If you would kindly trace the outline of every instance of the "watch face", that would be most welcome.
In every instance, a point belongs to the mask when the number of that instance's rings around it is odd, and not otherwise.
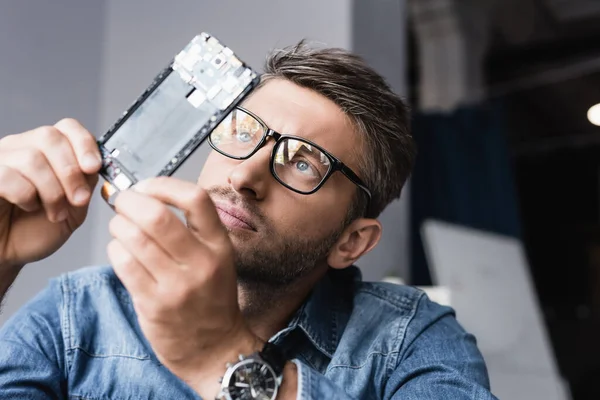
[[[274,400],[277,394],[278,384],[276,375],[270,366],[260,360],[252,359],[247,359],[237,363],[234,367],[229,379],[227,387],[227,391],[231,399],[240,400]]]

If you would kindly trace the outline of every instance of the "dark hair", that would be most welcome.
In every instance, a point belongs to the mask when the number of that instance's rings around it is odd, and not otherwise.
[[[402,188],[410,174],[416,153],[416,147],[410,132],[409,110],[400,97],[393,92],[383,78],[369,66],[361,57],[340,48],[317,48],[309,46],[304,40],[293,46],[272,52],[267,58],[264,69],[263,82],[273,78],[283,78],[303,87],[313,90],[337,104],[350,119],[355,127],[361,142],[362,153],[358,173],[372,193],[369,217],[377,217],[389,203],[400,196]],[[365,215],[366,197],[358,188],[358,194],[348,215],[349,221]]]

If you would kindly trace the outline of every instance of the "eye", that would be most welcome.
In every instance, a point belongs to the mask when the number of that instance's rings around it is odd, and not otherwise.
[[[305,160],[298,160],[295,164],[296,169],[303,174],[307,175],[316,176],[314,177],[319,176],[317,169],[313,167],[310,163]]]
[[[252,134],[246,131],[238,131],[236,135],[238,141],[245,143],[251,142],[252,140]]]

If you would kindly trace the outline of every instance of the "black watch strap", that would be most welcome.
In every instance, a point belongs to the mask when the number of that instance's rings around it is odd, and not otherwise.
[[[279,376],[282,374],[287,358],[284,352],[278,345],[268,342],[267,342],[263,348],[259,353],[260,357],[264,359],[272,368],[276,375]]]

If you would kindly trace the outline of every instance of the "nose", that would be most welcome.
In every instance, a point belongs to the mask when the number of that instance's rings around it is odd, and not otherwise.
[[[228,178],[228,182],[234,190],[244,196],[248,196],[255,200],[262,200],[266,195],[270,184],[273,179],[269,167],[272,145],[266,144],[261,147],[258,151],[249,158],[236,165],[231,171]]]

